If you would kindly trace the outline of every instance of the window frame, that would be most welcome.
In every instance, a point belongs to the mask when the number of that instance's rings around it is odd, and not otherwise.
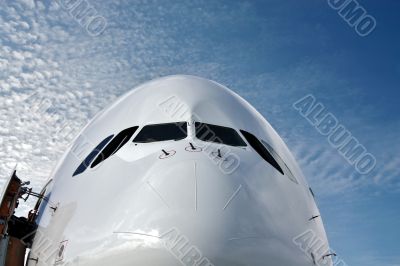
[[[115,135],[113,134],[112,134],[101,141],[87,156],[81,163],[77,168],[73,174],[72,177],[79,175],[85,172],[97,158],[97,157],[108,144],[113,140]]]
[[[166,123],[150,124],[142,126],[136,135],[133,139],[132,142],[136,144],[145,144],[161,142],[170,141],[177,141],[185,139],[188,137],[188,123],[185,121],[180,121],[176,122],[170,122]],[[144,130],[147,128],[152,127],[160,126],[163,125],[176,125],[180,130],[180,131],[184,133],[184,136],[178,138],[172,139],[155,140],[149,141],[137,141],[137,139],[143,131]],[[176,124],[184,124],[186,129],[185,131],[179,126]]]
[[[298,181],[289,167],[286,163],[282,158],[269,143],[262,139],[260,139],[261,142],[265,147],[271,154],[275,159],[280,166],[287,177],[292,181],[297,184],[298,184]],[[278,161],[277,159],[278,157]]]
[[[237,147],[241,148],[246,147],[248,146],[246,142],[239,132],[236,129],[229,127],[201,122],[195,122],[194,125],[195,136],[198,140],[206,142],[219,144],[222,145],[226,145],[232,147]],[[200,124],[199,128],[201,132],[201,130],[205,127],[214,127],[222,129],[231,131],[231,132],[235,133],[235,137],[240,141],[242,145],[234,145],[231,143],[224,142],[222,138],[217,136],[213,130],[207,130],[206,132],[210,131],[211,132],[216,135],[215,136],[215,137],[209,140],[203,139],[198,135],[198,124]],[[219,139],[221,141],[213,141]]]
[[[258,137],[251,133],[245,130],[240,130],[241,133],[246,140],[254,151],[265,161],[282,175],[284,175],[284,172],[282,168],[275,158],[271,153],[265,146]]]
[[[96,159],[91,163],[90,168],[93,168],[102,163],[119,151],[122,147],[126,145],[129,141],[135,134],[139,128],[139,126],[134,126],[125,129],[121,131],[116,135],[113,138],[102,150],[96,157]],[[121,137],[125,137],[120,141],[119,141]],[[118,143],[114,142],[118,139]]]

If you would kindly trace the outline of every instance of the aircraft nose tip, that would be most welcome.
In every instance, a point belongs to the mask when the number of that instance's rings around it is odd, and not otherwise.
[[[158,256],[174,258],[171,265],[190,265],[207,266],[214,265],[215,261],[228,261],[233,255],[225,249],[230,246],[234,250],[241,247],[241,237],[251,237],[255,235],[252,225],[248,224],[240,228],[237,217],[241,209],[245,210],[246,200],[246,193],[238,175],[228,175],[215,170],[216,165],[207,160],[193,160],[170,164],[168,168],[154,169],[143,181],[141,189],[134,195],[126,195],[126,201],[133,203],[126,207],[126,219],[119,225],[115,231],[119,231],[121,237],[130,237],[129,241],[136,241],[149,250],[153,250]],[[243,265],[232,262],[216,265]],[[141,248],[135,248],[136,254],[142,254]],[[164,262],[159,265],[169,265]]]
[[[184,265],[243,265],[238,255],[240,250],[247,249],[246,246],[253,246],[254,254],[262,253],[253,243],[260,243],[262,229],[258,218],[259,212],[255,210],[255,206],[250,203],[250,198],[239,172],[229,175],[219,171],[215,171],[215,166],[210,162],[201,160],[175,166],[156,178],[148,180],[154,195],[158,197],[167,214],[160,221],[163,227],[162,236],[163,243],[166,250]]]

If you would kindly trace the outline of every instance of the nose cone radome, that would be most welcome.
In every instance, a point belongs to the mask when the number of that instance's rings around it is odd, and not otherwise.
[[[96,265],[111,265],[102,263],[110,260],[122,262],[118,265],[199,265],[203,266],[216,265],[236,266],[243,265],[309,265],[299,262],[300,252],[291,250],[296,246],[291,246],[286,238],[281,236],[275,225],[266,223],[265,215],[268,211],[262,210],[249,192],[243,179],[244,173],[238,170],[228,175],[218,169],[218,164],[207,158],[170,163],[168,167],[155,167],[142,179],[139,188],[128,195],[121,201],[130,203],[117,214],[122,219],[115,228],[109,249],[105,247],[100,253],[101,261],[96,260]]]

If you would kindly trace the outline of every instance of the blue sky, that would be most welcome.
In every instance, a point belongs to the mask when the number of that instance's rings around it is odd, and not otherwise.
[[[93,115],[112,101],[135,86],[152,78],[179,73],[197,75],[218,81],[242,95],[264,115],[284,139],[296,157],[315,192],[325,223],[331,246],[348,266],[400,266],[399,224],[400,180],[399,108],[400,51],[399,16],[400,2],[395,0],[378,1],[358,0],[367,12],[377,20],[377,27],[369,36],[361,37],[324,0],[208,1],[127,1],[87,1],[108,23],[100,36],[91,36],[86,29],[55,1],[2,0],[0,6],[0,174],[3,179],[18,161],[21,176],[32,177],[35,187],[41,187],[70,141],[56,130],[65,124],[76,134]],[[357,173],[314,127],[292,107],[293,102],[311,93],[376,157],[377,165],[373,172],[364,176]],[[34,92],[51,102],[53,112],[64,119],[54,119],[54,115],[37,113],[29,96]]]

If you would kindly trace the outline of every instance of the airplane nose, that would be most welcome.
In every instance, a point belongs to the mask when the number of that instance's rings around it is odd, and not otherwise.
[[[250,202],[249,196],[243,184],[243,173],[236,171],[230,174],[226,174],[218,169],[218,164],[208,159],[204,160],[189,160],[163,167],[153,169],[143,178],[141,188],[125,200],[130,202],[129,213],[121,214],[125,219],[119,226],[115,233],[122,237],[127,237],[135,241],[142,241],[141,246],[153,247],[148,249],[155,253],[154,258],[162,254],[173,259],[170,265],[198,265],[202,266],[217,265],[250,265],[241,261],[240,255],[237,251],[245,249],[249,252],[256,254],[260,248],[257,243],[263,240],[265,232],[258,216],[260,212]],[[166,257],[161,265],[169,265],[164,261],[169,261]],[[158,265],[147,262],[146,265]]]
[[[282,229],[273,218],[270,210],[264,208],[254,197],[254,192],[249,189],[246,180],[247,175],[239,170],[228,175],[218,170],[218,166],[211,161],[207,160],[187,160],[151,168],[145,176],[139,178],[116,197],[121,204],[115,206],[111,216],[119,217],[118,222],[109,224],[112,230],[104,227],[111,234],[105,234],[105,240],[93,246],[93,252],[85,257],[80,258],[79,263],[86,266],[121,265],[173,266],[184,265],[208,266],[283,265],[305,266],[294,259],[302,256],[299,251],[298,256],[292,256],[296,252],[291,245],[291,239],[282,239]]]

